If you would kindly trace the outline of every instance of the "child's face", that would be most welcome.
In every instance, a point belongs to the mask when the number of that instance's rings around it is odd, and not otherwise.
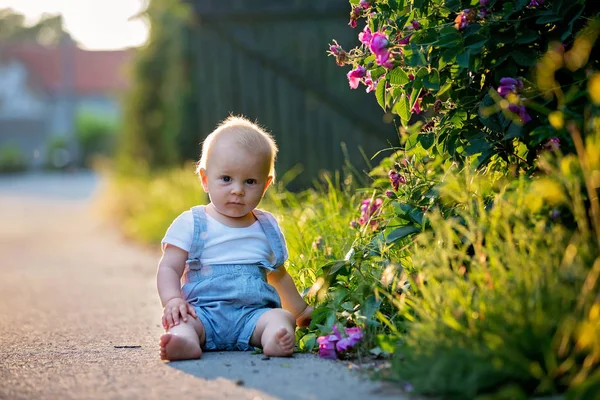
[[[268,175],[270,170],[270,163],[268,158],[263,155],[254,154],[249,150],[242,147],[229,138],[225,137],[214,143],[207,161],[206,170],[200,170],[203,188],[207,192],[214,207],[221,215],[231,218],[242,218],[248,216],[252,210],[256,208],[266,190],[271,183],[272,177]]]

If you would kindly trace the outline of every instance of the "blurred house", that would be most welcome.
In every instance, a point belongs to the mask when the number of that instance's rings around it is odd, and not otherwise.
[[[75,119],[78,113],[92,113],[113,121],[119,120],[121,112],[120,96],[128,87],[127,67],[133,57],[135,49],[120,51],[88,51],[81,49],[71,40],[66,40],[57,46],[47,47],[36,44],[27,44],[0,46],[0,148],[5,146],[18,147],[27,158],[31,167],[38,167],[46,163],[47,152],[52,141],[60,138],[65,141],[72,157],[76,156],[77,148],[75,137]]]

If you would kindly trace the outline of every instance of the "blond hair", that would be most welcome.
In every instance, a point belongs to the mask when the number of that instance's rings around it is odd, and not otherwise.
[[[263,155],[268,158],[270,165],[269,174],[275,181],[275,170],[274,165],[278,149],[274,139],[268,132],[257,124],[250,121],[244,117],[231,115],[220,123],[205,139],[202,144],[202,150],[200,159],[197,164],[196,173],[199,174],[201,169],[206,169],[208,159],[213,146],[217,139],[225,134],[234,138],[235,142],[250,151]]]

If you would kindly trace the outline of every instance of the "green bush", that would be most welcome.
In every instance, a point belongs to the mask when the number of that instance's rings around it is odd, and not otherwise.
[[[108,156],[113,154],[115,143],[116,134],[118,130],[118,126],[114,121],[110,121],[101,116],[88,113],[81,113],[77,116],[76,123],[76,135],[80,151],[81,160],[84,165],[89,164],[93,156]]]
[[[364,17],[366,31],[360,33],[361,45],[346,51],[335,43],[329,48],[339,65],[350,65],[354,68],[348,75],[352,87],[366,86],[368,91],[372,91],[383,110],[397,115],[401,126],[399,130],[407,148],[419,148],[437,156],[450,157],[461,162],[469,161],[480,167],[490,164],[532,172],[538,152],[552,143],[548,141],[558,137],[564,153],[575,151],[569,136],[563,129],[554,129],[550,111],[557,110],[572,117],[582,118],[586,104],[584,93],[589,69],[598,67],[598,51],[589,51],[598,34],[598,20],[584,33],[586,40],[576,40],[575,36],[598,11],[593,2],[582,0],[533,1],[529,0],[381,0],[362,2],[352,0],[351,24]],[[540,74],[537,61],[549,48],[561,54],[557,57],[549,58]],[[556,88],[562,88],[566,95],[559,98],[552,96]],[[536,88],[536,79],[544,82]]]
[[[15,172],[22,171],[27,169],[27,162],[25,156],[19,146],[13,145],[3,145],[0,149],[0,172]]]

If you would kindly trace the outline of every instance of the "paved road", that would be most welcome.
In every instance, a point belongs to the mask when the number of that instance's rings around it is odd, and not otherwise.
[[[234,352],[207,353],[202,360],[167,363],[159,359],[157,342],[162,331],[159,323],[161,310],[155,288],[154,275],[159,253],[125,241],[96,214],[93,198],[102,183],[93,174],[70,174],[13,176],[0,178],[0,399],[161,399],[170,398],[219,399],[381,399],[399,398],[374,382],[364,380],[342,363],[323,360],[311,354],[299,354],[290,359],[262,359],[262,355]],[[133,348],[122,348],[118,346],[140,346]]]

